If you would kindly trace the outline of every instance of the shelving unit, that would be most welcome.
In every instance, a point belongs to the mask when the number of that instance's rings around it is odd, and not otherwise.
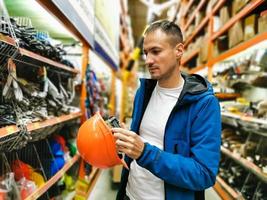
[[[30,131],[36,130],[55,125],[56,124],[62,123],[76,118],[81,117],[82,113],[80,112],[76,112],[78,113],[72,113],[68,115],[63,115],[59,117],[55,117],[44,121],[40,122],[31,123],[27,125],[27,130]],[[0,129],[0,138],[3,137],[19,132],[21,130],[15,125],[11,125],[1,128]]]
[[[233,153],[224,147],[222,146],[220,151],[228,157],[232,159],[236,162],[241,165],[249,171],[253,173],[255,175],[261,180],[265,183],[267,183],[267,175],[263,173],[261,169],[253,163],[249,161],[244,158],[242,158],[239,154]]]
[[[254,46],[254,45],[263,41],[266,40],[267,36],[267,33],[265,32],[260,34],[259,34],[254,37],[253,38],[238,45],[234,47],[223,53],[217,57],[214,58],[210,60],[210,64],[214,64],[224,60],[243,51],[248,48]]]
[[[67,172],[70,167],[79,160],[80,156],[79,155],[75,155],[72,159],[67,162],[62,169],[61,169],[51,178],[43,185],[40,187],[25,199],[28,200],[34,200],[38,198],[43,194],[53,185],[63,176],[65,172]]]
[[[232,59],[238,54],[239,58],[241,57],[239,53],[256,48],[251,48],[255,45],[258,45],[264,41],[267,41],[267,31],[258,33],[256,28],[255,35],[249,39],[245,39],[237,44],[227,48],[224,46],[216,53],[216,48],[220,39],[225,37],[229,39],[228,31],[237,23],[258,11],[263,12],[266,7],[266,1],[262,0],[256,0],[246,1],[247,2],[243,7],[239,7],[239,11],[230,10],[229,8],[233,9],[232,6],[227,8],[227,12],[230,18],[225,21],[216,31],[215,29],[216,17],[220,16],[222,8],[226,9],[224,6],[231,4],[239,4],[235,1],[217,0],[210,9],[210,12],[204,11],[205,5],[209,6],[210,1],[204,1],[184,0],[180,9],[181,17],[178,23],[181,27],[186,37],[184,43],[185,51],[186,53],[182,59],[181,64],[183,69],[189,73],[201,73],[206,69],[205,74],[212,83],[213,81],[213,73],[221,70],[216,67],[222,62],[226,63]],[[244,137],[247,134],[246,142],[250,143],[250,138],[262,138],[267,136],[267,119],[252,117],[244,113],[232,113],[224,110],[221,112],[222,122],[226,127],[230,127],[244,132]],[[234,153],[222,146],[221,149],[222,154],[233,162],[245,169],[246,173],[251,174],[260,182],[266,184],[267,179],[267,175],[262,172],[261,168],[252,162],[242,157],[239,153]],[[241,192],[234,189],[218,176],[214,188],[223,200],[239,199],[246,199],[242,196]],[[215,94],[218,99],[223,101],[236,99],[242,95],[241,93],[235,91],[234,93],[225,93],[223,92]],[[201,43],[189,45],[192,43],[197,42],[197,40],[201,35],[203,39]],[[197,18],[197,14],[202,14],[200,19],[196,25],[195,21]],[[206,59],[207,60],[200,58],[201,54],[206,56]],[[205,53],[204,48],[206,48],[207,56]],[[189,8],[195,8],[193,11]],[[189,9],[192,14],[189,15]],[[226,39],[222,42],[228,42]],[[257,27],[257,23],[253,25]]]
[[[224,33],[235,23],[242,18],[248,14],[263,3],[264,3],[264,0],[256,0],[252,1],[248,4],[240,11],[233,17],[221,28],[216,32],[212,34],[211,39],[212,40],[214,40]]]
[[[14,39],[0,34],[0,42],[3,42],[7,45],[6,46],[10,45],[13,50],[18,52],[19,54],[13,59],[19,62],[26,63],[30,65],[31,66],[41,66],[45,65],[50,68],[59,70],[62,69],[65,71],[73,73],[73,75],[75,75],[79,73],[79,70],[75,69],[72,69],[72,68],[65,65],[57,62],[50,59],[37,54],[28,50],[21,48],[18,49],[16,48]],[[4,47],[7,48],[9,47]],[[4,56],[6,55],[1,55]]]

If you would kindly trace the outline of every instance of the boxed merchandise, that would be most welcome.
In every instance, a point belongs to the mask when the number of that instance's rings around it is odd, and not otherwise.
[[[229,19],[230,19],[228,7],[226,6],[225,6],[221,8],[220,11],[220,23],[222,27]]]
[[[266,32],[267,28],[267,10],[266,10],[262,12],[261,11],[260,17],[258,21],[258,32],[261,33]]]
[[[241,22],[239,21],[237,22],[233,25],[234,26],[230,28],[228,32],[229,44],[229,48],[231,48],[239,43],[243,41],[244,37],[244,35]]]
[[[254,14],[252,15],[251,15],[246,18],[245,17],[244,30],[244,40],[247,40],[255,36],[256,32],[257,34],[256,27],[257,27],[256,24],[257,20],[256,22],[256,15]]]
[[[234,0],[232,4],[232,16],[233,16],[237,13],[245,6],[251,1],[249,0]]]
[[[210,45],[203,45],[200,47],[199,58],[200,56],[200,61],[201,63],[205,63],[207,61],[208,57],[208,46]],[[206,42],[207,44],[208,40],[207,34],[206,34],[203,39],[203,43]]]
[[[204,17],[204,12],[199,11],[196,13],[195,20],[195,27],[197,27],[202,21]]]

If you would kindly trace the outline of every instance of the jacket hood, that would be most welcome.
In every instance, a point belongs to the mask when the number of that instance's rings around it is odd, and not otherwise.
[[[187,105],[185,104],[190,104],[208,95],[213,95],[213,90],[211,85],[206,79],[201,76],[197,74],[188,75],[188,74],[182,72],[181,74],[184,79],[184,85],[176,106]],[[149,79],[140,79],[141,83],[141,88],[144,88],[146,93],[148,92],[150,94],[145,94],[151,96],[152,93],[157,83],[157,80]]]

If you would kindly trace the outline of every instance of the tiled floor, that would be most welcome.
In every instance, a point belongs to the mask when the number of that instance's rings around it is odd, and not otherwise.
[[[115,200],[117,191],[118,185],[114,185],[112,182],[112,171],[110,170],[102,170],[102,171],[98,179],[96,184],[89,197],[88,200]],[[216,192],[211,188],[207,190],[206,190],[205,194],[206,198],[206,200],[220,200],[220,199]]]

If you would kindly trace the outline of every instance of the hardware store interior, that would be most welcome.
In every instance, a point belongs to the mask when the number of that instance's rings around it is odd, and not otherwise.
[[[226,200],[238,199],[251,200],[267,200],[267,2],[263,0],[105,0],[0,0],[0,200],[46,199],[105,200],[183,200],[187,199]],[[143,86],[139,79],[157,80],[150,91]],[[183,37],[176,37],[181,32]]]

